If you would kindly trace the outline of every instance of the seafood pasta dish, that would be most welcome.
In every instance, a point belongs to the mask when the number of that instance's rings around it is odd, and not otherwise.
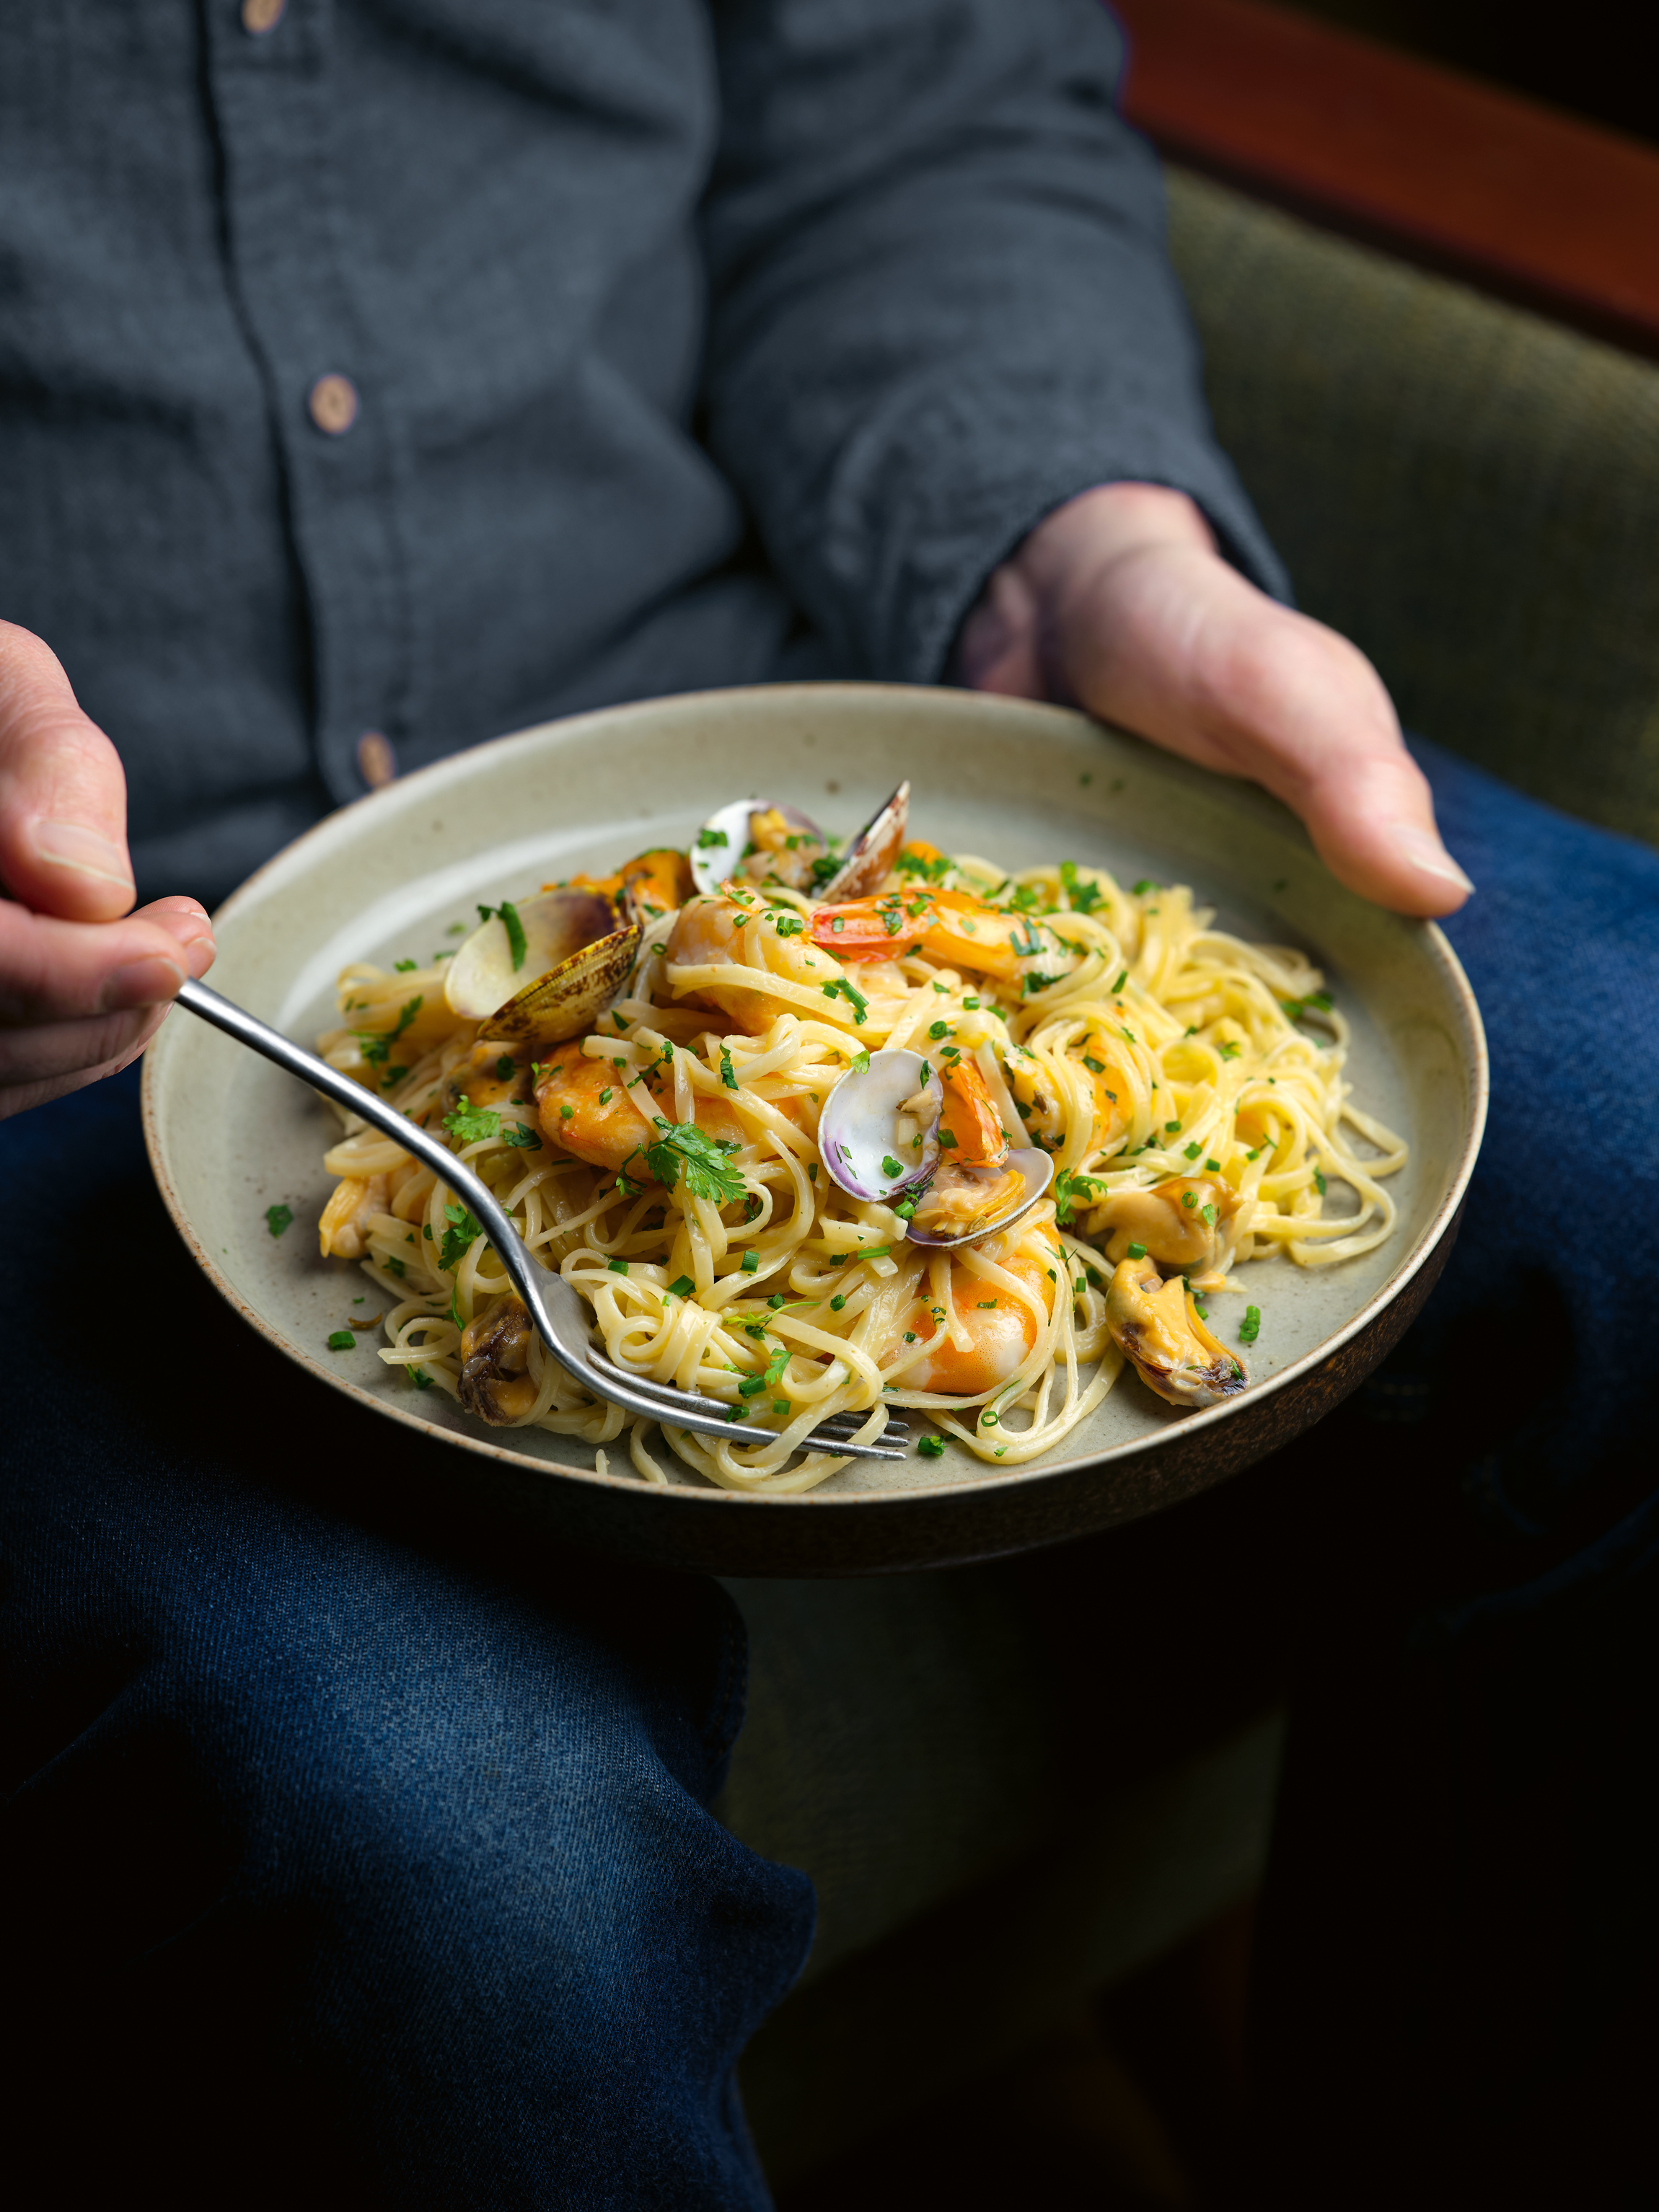
[[[844,848],[787,805],[743,799],[715,814],[687,854],[661,848],[480,911],[428,957],[346,969],[324,1056],[434,1132],[489,1184],[538,1257],[580,1292],[608,1358],[629,1372],[702,1393],[776,1437],[748,1446],[645,1421],[584,1390],[544,1349],[477,1222],[427,1167],[353,1116],[325,1163],[338,1182],[320,1219],[322,1252],[360,1263],[386,1304],[380,1357],[488,1425],[538,1427],[626,1451],[639,1475],[662,1483],[664,1450],[726,1489],[805,1492],[848,1462],[802,1442],[830,1413],[867,1413],[854,1438],[876,1441],[891,1405],[925,1414],[924,1456],[957,1448],[1010,1468],[1050,1451],[1119,1383],[1197,1408],[1244,1391],[1262,1311],[1250,1301],[1250,1264],[1275,1252],[1303,1268],[1334,1265],[1379,1245],[1395,1221],[1386,1184],[1407,1148],[1348,1095],[1346,1023],[1302,954],[1222,933],[1188,890],[1061,860],[1017,872],[909,836],[907,786]]]

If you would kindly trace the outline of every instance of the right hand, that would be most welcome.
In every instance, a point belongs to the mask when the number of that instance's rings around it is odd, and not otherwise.
[[[61,665],[43,641],[21,628],[0,622],[0,884],[8,896],[0,898],[0,1118],[123,1069],[143,1050],[186,976],[201,977],[216,957],[210,919],[198,902],[184,896],[164,898],[133,913],[134,885],[125,839],[125,781],[115,747],[79,708]]]

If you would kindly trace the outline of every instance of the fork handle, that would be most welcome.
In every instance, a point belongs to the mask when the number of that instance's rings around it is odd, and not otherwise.
[[[434,1135],[351,1079],[201,982],[186,979],[177,994],[177,1004],[276,1064],[385,1133],[433,1170],[479,1221],[533,1320],[548,1353],[584,1389],[636,1414],[659,1419],[662,1409],[629,1386],[600,1376],[560,1338],[586,1342],[590,1324],[579,1295],[567,1281],[534,1261],[501,1206],[482,1179]],[[730,1441],[774,1444],[776,1437],[769,1430],[730,1422],[725,1416],[676,1411],[675,1425]]]

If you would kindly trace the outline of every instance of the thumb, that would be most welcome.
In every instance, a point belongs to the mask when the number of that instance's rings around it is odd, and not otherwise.
[[[36,912],[77,921],[110,921],[129,912],[136,895],[126,843],[125,781],[120,760],[108,738],[82,711],[58,660],[41,640],[17,626],[0,622],[0,882],[13,898]]]

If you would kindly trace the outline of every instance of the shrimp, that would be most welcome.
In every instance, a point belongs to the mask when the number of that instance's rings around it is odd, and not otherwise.
[[[1006,981],[1040,971],[1051,980],[1076,966],[1079,950],[1044,922],[997,908],[964,890],[927,889],[914,893],[895,890],[876,896],[818,907],[811,918],[813,943],[849,962],[896,958],[920,950],[957,968]]]
[[[647,1164],[645,1148],[659,1139],[653,1070],[641,1081],[609,1060],[585,1055],[580,1039],[560,1046],[543,1066],[533,1094],[543,1133],[564,1152],[599,1169],[623,1174],[641,1184],[656,1181]],[[751,1141],[751,1134],[736,1112],[722,1098],[700,1092],[694,1094],[693,1119],[709,1138],[741,1146]],[[799,1119],[799,1103],[792,1099],[772,1102],[792,1119]]]
[[[936,1305],[919,1297],[904,1314],[897,1326],[932,1346],[926,1354],[906,1365],[899,1379],[900,1388],[973,1398],[987,1395],[1011,1379],[1036,1344],[1039,1323],[1024,1303],[999,1291],[964,1266],[953,1262],[950,1269],[951,1299],[957,1326],[952,1332]],[[1026,1251],[1000,1258],[1000,1266],[1043,1297],[1050,1272],[1041,1260]],[[988,1243],[977,1249],[992,1257],[996,1254]]]
[[[674,970],[736,965],[774,975],[811,992],[821,1002],[845,977],[840,962],[814,946],[793,910],[769,907],[759,898],[729,883],[720,896],[694,898],[683,908],[667,943],[668,983],[678,990],[680,987]],[[782,1012],[803,1013],[807,1010],[793,999],[723,982],[706,981],[694,974],[684,982],[750,1035],[763,1035]],[[851,1012],[854,1002],[830,997],[824,1018],[836,1020]]]

